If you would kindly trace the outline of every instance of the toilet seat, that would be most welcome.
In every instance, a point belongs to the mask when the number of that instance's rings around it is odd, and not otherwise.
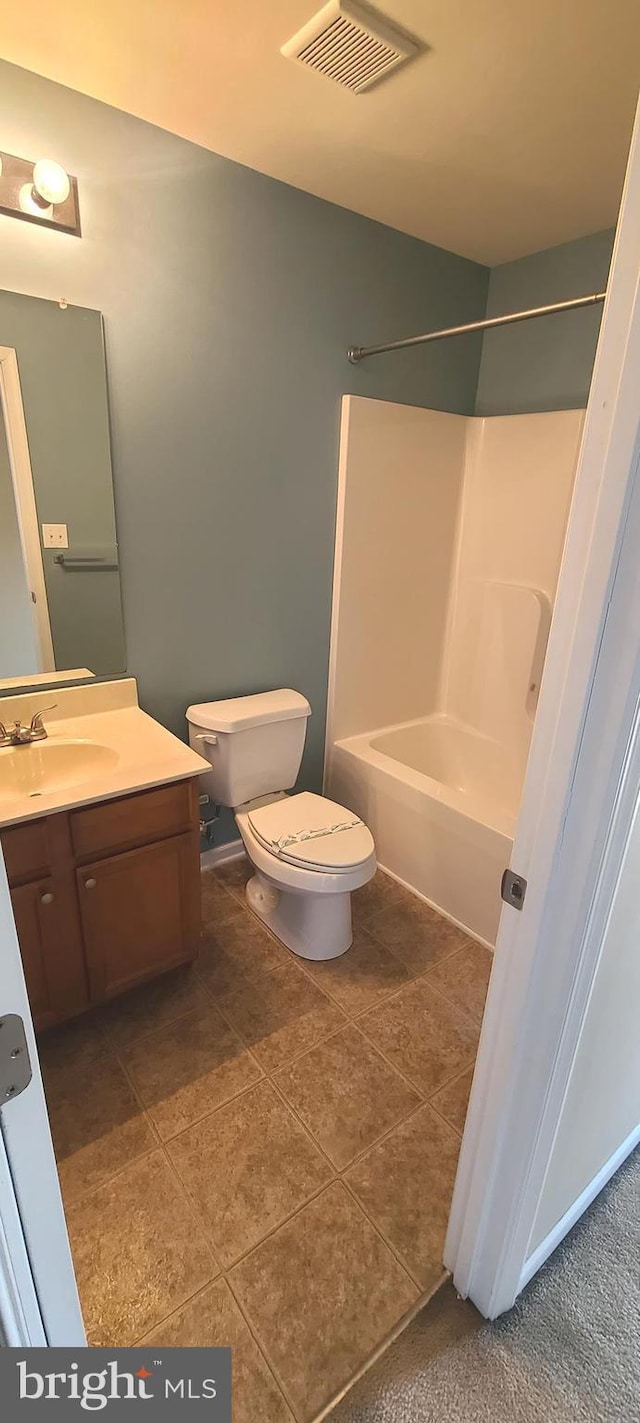
[[[373,837],[367,826],[356,816],[342,806],[319,795],[305,792],[296,795],[283,797],[268,804],[256,807],[247,812],[247,819],[253,834],[266,851],[277,859],[309,870],[347,874],[368,860],[375,852]]]

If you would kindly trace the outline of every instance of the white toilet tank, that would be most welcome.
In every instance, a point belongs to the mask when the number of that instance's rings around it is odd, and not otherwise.
[[[306,721],[312,710],[306,698],[294,690],[282,689],[274,691],[190,706],[187,711],[190,746],[211,763],[211,772],[200,777],[201,788],[215,803],[234,808],[258,797],[292,788],[298,775],[306,736]]]

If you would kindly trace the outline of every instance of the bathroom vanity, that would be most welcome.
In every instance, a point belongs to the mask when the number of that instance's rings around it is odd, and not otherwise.
[[[0,832],[26,981],[35,1025],[40,1028],[57,1023],[196,956],[200,919],[198,781],[190,780],[48,816]]]
[[[13,751],[0,750],[0,836],[33,1018],[37,1028],[49,1027],[196,957],[200,924],[199,775],[209,765],[140,709],[133,679],[58,692],[58,714],[42,747],[24,745]],[[44,693],[29,698],[29,709],[48,696]]]

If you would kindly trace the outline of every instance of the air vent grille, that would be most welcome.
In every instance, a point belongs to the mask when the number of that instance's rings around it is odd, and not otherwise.
[[[283,55],[313,69],[356,93],[365,91],[419,52],[418,43],[398,29],[391,21],[366,7],[341,0],[332,0],[281,49]]]

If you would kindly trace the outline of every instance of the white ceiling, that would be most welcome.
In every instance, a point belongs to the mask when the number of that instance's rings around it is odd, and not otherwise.
[[[428,52],[370,92],[357,96],[281,57],[280,46],[321,7],[322,0],[42,0],[15,0],[1,5],[0,53],[4,58],[145,119],[279,179],[439,245],[491,265],[610,226],[615,222],[640,75],[640,5],[637,0],[377,0],[380,7],[429,46]]]

